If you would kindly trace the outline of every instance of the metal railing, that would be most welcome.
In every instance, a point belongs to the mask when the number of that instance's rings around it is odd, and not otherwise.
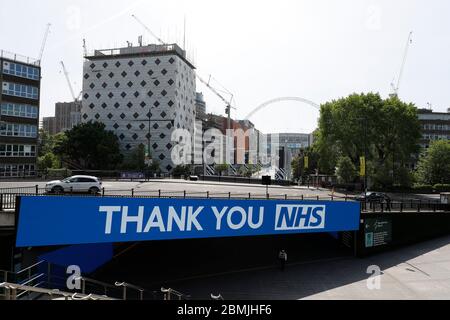
[[[174,300],[173,298],[175,297],[175,300],[185,300],[189,300],[191,296],[189,295],[184,294],[170,288],[166,289],[167,288],[161,288],[161,291],[164,295],[164,300]]]
[[[221,301],[225,300],[221,294],[217,295],[211,294],[210,296],[212,300]]]
[[[24,292],[29,293],[35,293],[41,295],[48,295],[52,300],[56,297],[61,297],[65,300],[117,300],[110,297],[91,294],[86,295],[86,294],[73,293],[62,291],[58,289],[49,289],[25,285],[6,282],[2,282],[4,283],[0,283],[0,288],[4,289],[5,293],[4,298],[6,300],[18,300]]]
[[[361,211],[367,213],[382,213],[389,212],[410,213],[433,212],[439,212],[450,211],[450,206],[446,204],[442,204],[439,200],[433,201],[434,200],[411,199],[407,200],[384,202],[375,201],[369,202],[361,202]]]
[[[4,270],[0,270],[0,274],[4,277],[0,281],[3,282],[15,283],[18,285],[30,287],[40,287],[45,286],[51,282],[50,274],[51,272],[51,265],[47,262],[41,261],[17,272],[6,271]],[[26,295],[30,298],[31,291],[22,290],[17,294],[17,298],[21,298]],[[5,297],[6,293],[0,290],[0,297]]]
[[[117,282],[116,281],[115,286],[124,288],[123,289],[123,300],[127,300],[127,290],[128,288],[134,290],[138,292],[139,296],[139,300],[144,300],[144,294],[146,291],[146,290],[140,287],[124,282]]]
[[[21,299],[26,298],[31,299],[35,298],[31,293],[56,293],[61,291],[52,288],[61,288],[66,282],[66,278],[52,274],[56,269],[48,261],[41,261],[17,272],[0,270],[0,283],[4,283],[8,284],[8,288],[5,286],[0,286],[0,299]],[[66,293],[72,300],[81,300],[90,299],[90,295],[97,297],[108,297],[108,299],[121,299],[126,300],[130,297],[129,290],[137,291],[139,300],[143,300],[145,292],[151,293],[140,287],[124,282],[117,282],[113,285],[108,283],[80,276],[74,279],[80,282],[80,288],[74,290],[74,292]],[[153,291],[150,296],[155,297]],[[55,280],[63,280],[58,282]]]
[[[182,199],[218,199],[251,200],[269,200],[332,201],[356,201],[361,203],[361,212],[429,212],[450,211],[450,205],[440,204],[440,200],[429,200],[415,199],[385,202],[375,201],[359,201],[355,196],[345,195],[341,196],[333,195],[328,195],[324,196],[299,194],[299,195],[275,193],[250,193],[214,192],[206,191],[203,192],[177,191],[149,190],[143,191],[135,189],[126,189],[120,190],[103,188],[99,194],[83,194],[70,191],[60,194],[47,193],[45,188],[40,188],[37,186],[14,188],[6,188],[0,189],[0,211],[7,210],[14,210],[16,207],[16,200],[18,196],[70,196],[93,197],[109,197],[120,198],[124,197],[143,198]]]
[[[15,62],[21,62],[32,65],[39,66],[40,66],[40,62],[38,59],[32,58],[22,55],[14,53],[4,50],[0,50],[0,57],[3,58],[14,61]]]

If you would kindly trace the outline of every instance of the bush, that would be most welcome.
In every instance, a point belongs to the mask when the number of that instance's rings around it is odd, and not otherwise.
[[[172,174],[174,177],[178,178],[182,176],[186,176],[190,175],[191,169],[189,165],[183,166],[184,165],[180,165],[173,169]]]
[[[435,184],[433,188],[435,192],[450,192],[450,184]]]
[[[72,176],[72,171],[65,168],[61,169],[48,169],[47,172],[47,178],[54,178],[61,179],[66,178]]]
[[[433,191],[433,186],[431,185],[414,185],[412,189],[413,189],[413,192],[418,193],[432,193]]]

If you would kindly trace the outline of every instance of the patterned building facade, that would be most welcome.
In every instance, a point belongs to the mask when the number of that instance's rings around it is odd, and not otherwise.
[[[141,144],[149,148],[153,159],[159,161],[162,172],[170,172],[176,165],[172,160],[172,151],[177,141],[172,141],[172,133],[177,129],[186,129],[193,138],[195,122],[195,107],[196,91],[195,68],[186,58],[186,53],[177,44],[171,45],[153,45],[121,48],[108,50],[98,50],[92,55],[85,57],[83,81],[83,99],[81,113],[81,122],[95,121],[102,122],[106,125],[107,130],[111,130],[118,136],[123,154],[128,154]]]

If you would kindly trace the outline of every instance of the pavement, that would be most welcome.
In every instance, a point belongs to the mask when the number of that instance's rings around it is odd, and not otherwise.
[[[142,286],[148,289],[158,291],[160,287],[168,287],[191,296],[193,300],[209,300],[211,294],[220,294],[227,300],[373,300],[407,300],[430,299],[450,300],[450,236],[439,238],[389,251],[364,258],[354,258],[350,249],[341,246],[328,235],[300,235],[287,238],[273,237],[199,240],[188,242],[150,242],[137,244],[128,251],[118,257],[94,278],[108,282],[125,281]],[[276,258],[278,248],[284,248],[288,251],[289,262],[284,272],[280,270]],[[379,277],[375,277],[370,268],[380,271]]]
[[[231,274],[180,283],[177,289],[191,293],[193,297],[208,297],[211,293],[216,294],[220,293],[227,300],[235,299],[242,300],[250,299],[277,300],[420,300],[450,300],[450,236],[448,236],[362,259],[345,256],[325,260],[298,262],[288,265],[284,272],[273,268],[257,269]],[[374,275],[367,271],[370,266],[380,267],[381,275],[376,278],[368,278]]]

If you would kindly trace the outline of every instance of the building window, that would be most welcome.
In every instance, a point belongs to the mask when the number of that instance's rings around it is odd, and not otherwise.
[[[38,100],[38,88],[33,86],[6,82],[4,82],[2,88],[2,93],[8,95],[26,98]]]
[[[30,176],[34,176],[36,173],[35,168],[35,164],[0,164],[0,177],[9,177]]]
[[[29,138],[36,138],[37,136],[37,126],[35,125],[21,124],[16,124],[8,123],[2,122],[4,123],[0,123],[0,136],[22,137]]]
[[[36,146],[34,145],[6,144],[0,144],[0,157],[35,157],[36,155]]]
[[[19,77],[35,80],[39,80],[40,76],[39,71],[39,69],[34,67],[24,65],[16,63],[8,62],[5,61],[3,64],[3,73]]]
[[[1,106],[1,115],[28,118],[37,119],[38,117],[38,108],[35,106],[27,105],[23,104],[7,103],[2,103]]]

